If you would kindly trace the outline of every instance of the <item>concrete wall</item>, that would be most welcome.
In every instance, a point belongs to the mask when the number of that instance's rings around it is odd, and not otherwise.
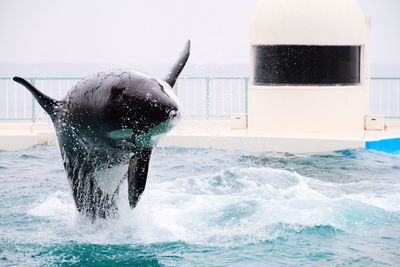
[[[248,120],[249,130],[259,132],[280,132],[305,133],[312,132],[316,133],[323,132],[362,132],[364,129],[364,117],[369,111],[368,95],[369,90],[363,86],[340,87],[279,87],[251,86],[249,92],[249,115]]]
[[[400,137],[400,122],[388,122],[388,131],[366,131],[361,133],[343,134],[321,133],[315,134],[263,134],[251,132],[246,129],[234,130],[230,128],[230,122],[225,120],[216,120],[212,121],[200,120],[198,121],[184,121],[175,128],[169,133],[161,138],[158,147],[175,147],[238,150],[250,152],[265,152],[269,151],[299,153],[315,153],[329,151],[365,148],[366,141],[376,141],[390,139],[395,139]],[[0,150],[14,150],[25,149],[37,144],[56,145],[57,141],[53,126],[48,123],[0,123]]]
[[[361,133],[364,129],[364,116],[369,113],[369,76],[370,72],[369,53],[369,21],[364,18],[356,0],[260,0],[256,4],[252,18],[250,42],[251,50],[251,64],[249,85],[248,120],[249,130],[255,132],[306,133],[333,132],[331,133],[354,132]],[[360,78],[361,84],[354,86],[255,86],[252,79],[254,62],[252,47],[256,45],[356,45],[361,46]]]

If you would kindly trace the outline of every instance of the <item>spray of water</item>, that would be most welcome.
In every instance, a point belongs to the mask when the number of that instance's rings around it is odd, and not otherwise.
[[[361,184],[336,184],[306,177],[292,171],[262,167],[252,167],[248,168],[232,167],[218,172],[166,179],[150,179],[146,192],[137,208],[132,211],[127,201],[127,186],[125,182],[122,186],[118,204],[120,213],[118,218],[98,221],[91,223],[80,217],[75,210],[71,196],[66,192],[54,192],[42,203],[29,210],[30,215],[48,218],[59,221],[60,225],[68,228],[68,236],[63,236],[63,231],[49,235],[40,235],[49,242],[56,241],[62,242],[66,239],[86,243],[113,244],[136,243],[145,244],[180,241],[202,245],[225,246],[254,243],[284,237],[288,231],[301,231],[307,228],[328,226],[339,231],[350,231],[379,222],[391,212],[400,210],[399,194],[382,195],[375,193],[368,194],[346,193],[345,188],[351,187],[368,186],[368,182]]]

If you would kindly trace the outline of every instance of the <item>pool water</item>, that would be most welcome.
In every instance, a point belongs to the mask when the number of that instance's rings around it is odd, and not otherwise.
[[[120,215],[117,219],[99,220],[92,224],[76,213],[57,147],[37,146],[26,150],[14,152],[0,152],[0,266],[22,265],[27,266],[63,265],[106,266],[134,265],[147,266],[335,266],[400,266],[400,156],[364,151],[345,151],[314,155],[268,153],[260,154],[194,149],[156,149],[152,158],[147,187],[137,208],[133,210],[129,209],[126,183],[122,185],[119,205]]]

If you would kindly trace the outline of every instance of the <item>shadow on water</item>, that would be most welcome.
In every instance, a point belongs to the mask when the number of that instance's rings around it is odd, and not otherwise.
[[[109,245],[85,244],[74,242],[69,242],[62,244],[53,244],[49,245],[35,244],[15,244],[12,249],[5,251],[8,255],[4,256],[0,259],[0,265],[5,266],[21,265],[22,266],[34,265],[47,266],[129,266],[162,266],[157,259],[154,248],[141,245]]]
[[[161,266],[152,248],[144,246],[122,245],[106,245],[86,244],[82,244],[74,242],[70,242],[67,244],[63,244],[52,246],[42,248],[39,253],[32,256],[33,258],[46,259],[45,265],[46,264],[50,266],[54,265],[63,266],[71,266],[77,264],[83,266],[119,266],[123,265],[138,266]]]

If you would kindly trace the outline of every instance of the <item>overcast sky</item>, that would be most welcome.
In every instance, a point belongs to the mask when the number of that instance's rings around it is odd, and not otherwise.
[[[109,62],[118,63],[125,62],[141,64],[169,64],[175,60],[186,39],[192,39],[192,54],[191,63],[196,64],[244,64],[248,62],[248,37],[249,19],[254,0],[83,0],[0,0],[0,63],[61,62],[77,63],[81,62],[102,63]],[[400,0],[359,0],[365,15],[372,17],[373,29],[373,63],[400,63]]]

